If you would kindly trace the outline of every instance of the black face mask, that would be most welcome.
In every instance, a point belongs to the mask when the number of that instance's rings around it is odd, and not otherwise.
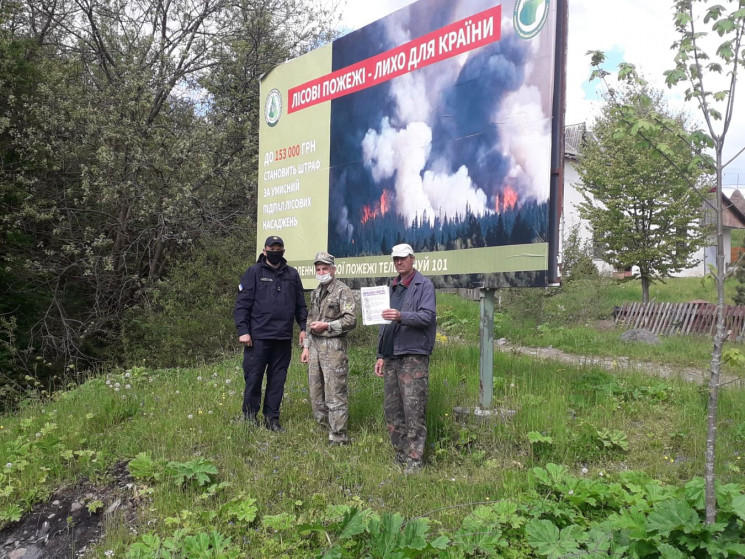
[[[280,263],[283,257],[284,250],[280,251],[266,251],[266,258],[271,264],[276,265]]]

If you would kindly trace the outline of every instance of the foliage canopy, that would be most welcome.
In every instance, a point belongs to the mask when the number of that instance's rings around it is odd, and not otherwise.
[[[111,359],[118,352],[123,313],[138,304],[174,262],[188,254],[205,234],[216,240],[233,236],[251,242],[242,224],[247,216],[255,215],[259,78],[272,67],[332,37],[334,11],[309,0],[194,0],[119,2],[84,0],[73,2],[3,2],[0,17],[0,92],[0,295],[5,347],[11,348],[0,355],[0,371],[44,377],[61,370]]]

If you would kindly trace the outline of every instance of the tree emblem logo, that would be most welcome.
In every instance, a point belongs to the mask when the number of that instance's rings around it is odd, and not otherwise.
[[[530,39],[536,36],[541,30],[547,21],[549,12],[549,0],[516,0],[513,16],[513,24],[516,31],[519,36],[524,39]]]
[[[271,128],[279,122],[282,111],[282,97],[280,91],[277,89],[272,89],[267,96],[264,109],[265,121]]]

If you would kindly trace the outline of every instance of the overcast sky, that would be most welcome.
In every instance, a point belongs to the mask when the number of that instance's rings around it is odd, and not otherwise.
[[[677,37],[672,22],[672,0],[569,0],[569,11],[567,82],[567,103],[566,124],[590,122],[598,106],[596,81],[591,84],[587,82],[590,72],[587,50],[603,50],[614,65],[621,60],[635,64],[649,81],[667,92],[671,107],[685,108],[694,119],[701,121],[696,106],[692,104],[685,106],[682,96],[683,88],[672,92],[663,85],[663,71],[673,68],[673,52],[670,48]],[[413,0],[347,0],[343,13],[344,24],[351,30],[359,28],[413,2]],[[745,73],[741,73],[733,121],[726,139],[725,160],[729,159],[745,146]],[[739,187],[745,192],[745,153],[725,169],[724,186]]]

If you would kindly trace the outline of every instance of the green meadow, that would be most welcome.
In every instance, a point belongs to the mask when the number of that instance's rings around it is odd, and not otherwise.
[[[186,368],[157,369],[145,362],[93,378],[79,386],[44,399],[31,395],[18,410],[0,418],[0,525],[7,528],[60,487],[83,479],[102,485],[113,483],[117,465],[130,475],[122,498],[135,502],[136,518],[107,515],[105,536],[88,551],[87,557],[327,557],[725,557],[745,554],[745,497],[741,480],[745,447],[745,409],[742,389],[732,384],[721,391],[716,471],[720,485],[719,523],[704,524],[702,476],[706,430],[706,391],[699,385],[627,371],[615,372],[495,352],[493,398],[497,419],[453,413],[458,408],[474,409],[479,403],[478,303],[438,293],[438,341],[431,361],[426,465],[420,474],[407,476],[395,462],[382,413],[382,380],[374,375],[375,329],[361,326],[352,334],[350,356],[350,447],[328,447],[325,433],[312,422],[305,367],[294,353],[282,406],[283,433],[275,433],[239,420],[243,384],[239,349],[219,362]],[[535,294],[501,294],[495,320],[495,337],[526,345],[551,345],[568,352],[614,356],[632,353],[607,318],[616,293],[600,306],[584,285],[585,297],[566,292],[540,300]],[[705,368],[711,340],[683,338],[633,350],[646,360]],[[584,313],[581,320],[540,322],[540,315],[554,316],[560,303],[566,312]],[[108,503],[85,503],[91,515],[100,514]],[[571,298],[591,308],[577,310]]]

